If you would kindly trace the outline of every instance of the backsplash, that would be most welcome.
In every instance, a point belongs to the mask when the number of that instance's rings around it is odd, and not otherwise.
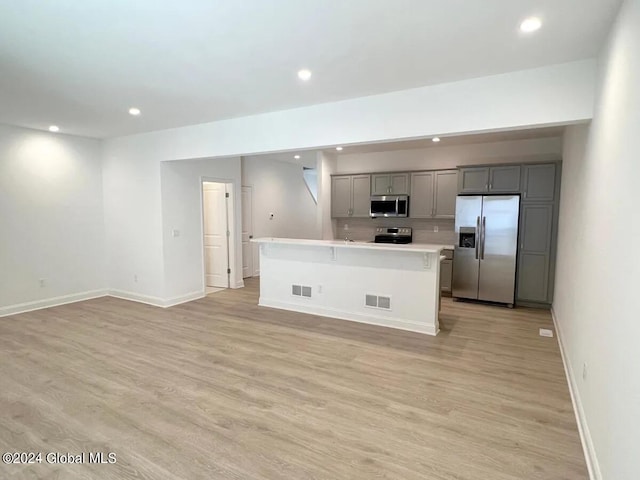
[[[400,218],[377,218],[373,219],[365,218],[337,218],[336,239],[344,239],[348,236],[349,239],[357,241],[370,241],[374,239],[376,227],[411,227],[413,230],[413,243],[442,244],[455,244],[455,223],[454,219],[422,219]],[[434,227],[438,227],[438,232],[434,232]]]

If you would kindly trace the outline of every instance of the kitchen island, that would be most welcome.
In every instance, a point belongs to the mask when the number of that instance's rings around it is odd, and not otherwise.
[[[259,238],[251,241],[260,245],[260,294],[259,305],[395,328],[434,335],[439,331],[438,315],[440,290],[440,255],[443,245],[408,244],[402,245],[341,241],[333,240],[312,240],[277,238]]]

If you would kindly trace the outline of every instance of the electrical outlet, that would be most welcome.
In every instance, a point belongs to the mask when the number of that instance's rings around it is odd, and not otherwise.
[[[39,279],[39,286],[42,288],[46,286],[46,280],[44,278],[40,278],[42,279]]]
[[[318,285],[317,289],[319,294],[321,294],[323,290],[323,286],[322,285]]]
[[[553,331],[549,329],[540,328],[539,331],[539,335],[543,337],[553,337]]]
[[[434,233],[435,233],[439,232],[439,228],[437,225],[433,227],[433,229]]]
[[[582,376],[583,380],[586,380],[587,378],[587,363],[585,362],[583,363]]]
[[[343,230],[344,229],[346,231],[350,230],[349,229],[349,225],[348,224],[344,224]]]

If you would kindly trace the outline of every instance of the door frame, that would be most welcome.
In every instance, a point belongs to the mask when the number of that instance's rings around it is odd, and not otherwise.
[[[235,221],[235,212],[237,189],[236,182],[232,179],[215,177],[201,176],[199,181],[200,203],[199,207],[200,211],[200,262],[201,268],[202,290],[203,294],[206,294],[206,279],[205,256],[204,233],[205,229],[204,208],[204,183],[220,183],[225,184],[225,189],[229,196],[226,201],[227,221],[227,227],[229,234],[227,238],[228,244],[228,268],[232,271],[228,276],[228,288],[239,288],[243,286],[242,277],[242,271],[237,272],[235,268],[237,264],[236,260],[237,256],[236,245],[237,235]]]
[[[246,190],[249,192],[250,202],[250,212],[251,212],[249,220],[251,225],[250,240],[253,236],[254,228],[253,224],[254,217],[253,213],[254,209],[253,200],[253,192],[254,188],[253,185],[242,184],[241,187],[241,198]],[[251,266],[248,278],[260,275],[259,274],[259,264],[256,260],[257,245],[250,242],[250,256]],[[244,209],[245,205],[244,198],[242,198],[242,203],[241,208],[242,212],[241,225],[241,244],[243,240],[242,237],[245,218],[244,217]],[[241,251],[243,270],[244,268],[244,250]],[[242,275],[244,279],[244,273]]]

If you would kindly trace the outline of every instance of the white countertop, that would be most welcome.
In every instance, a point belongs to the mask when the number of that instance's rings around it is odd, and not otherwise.
[[[408,252],[427,253],[440,253],[443,249],[454,248],[450,245],[428,244],[410,243],[412,244],[389,244],[379,243],[337,240],[294,239],[290,238],[268,238],[264,238],[252,239],[251,242],[260,243],[265,243],[299,245],[319,246],[339,248],[349,248],[379,250]]]
[[[454,245],[444,244],[442,246],[443,249],[448,250],[455,250],[455,246]]]

